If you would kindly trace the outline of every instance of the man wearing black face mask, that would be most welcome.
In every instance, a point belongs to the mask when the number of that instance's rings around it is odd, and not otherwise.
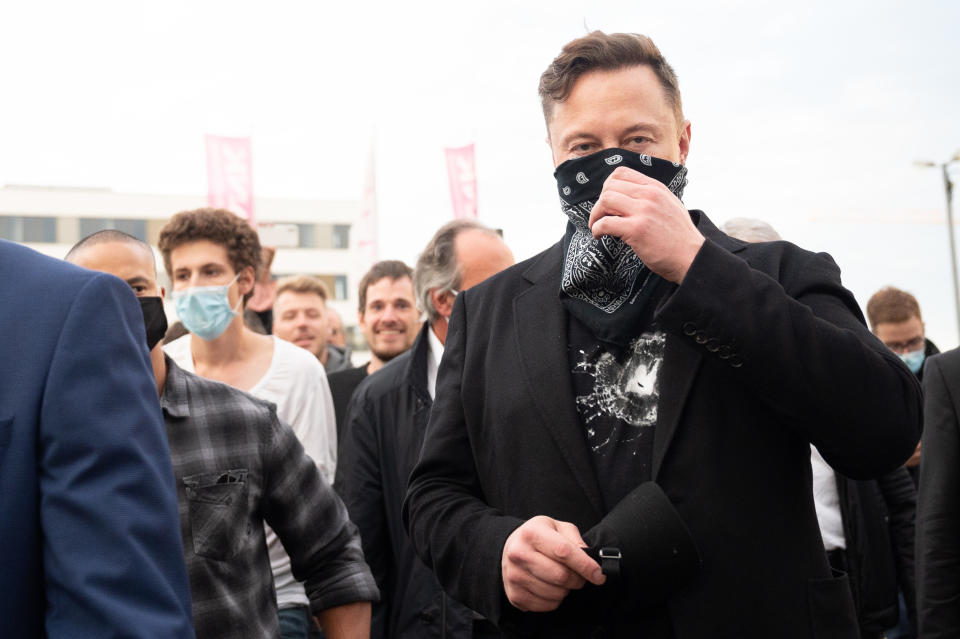
[[[87,236],[71,248],[64,259],[85,268],[109,273],[123,279],[134,292],[140,303],[144,318],[147,341],[158,389],[162,390],[165,367],[162,350],[156,347],[162,339],[168,327],[163,307],[164,290],[157,284],[153,253],[149,246],[129,234],[114,230],[105,230]]]
[[[541,77],[540,91],[567,230],[562,242],[457,297],[419,463],[411,475],[404,510],[412,543],[451,595],[495,622],[507,636],[688,638],[727,637],[857,637],[857,624],[846,578],[832,574],[821,543],[810,487],[809,444],[814,443],[833,467],[855,478],[869,477],[896,467],[908,457],[919,436],[920,390],[909,370],[870,334],[832,259],[782,242],[748,245],[721,234],[702,211],[687,211],[681,200],[692,128],[683,118],[676,76],[652,42],[643,35],[594,33],[569,43]]]
[[[378,595],[372,575],[363,560],[357,529],[348,519],[344,505],[323,478],[289,426],[278,420],[275,406],[233,388],[183,371],[163,352],[160,342],[167,327],[161,298],[165,292],[157,284],[153,251],[145,243],[120,231],[101,231],[82,240],[68,252],[66,260],[83,267],[110,273],[126,281],[140,299],[153,368],[165,420],[178,496],[183,546],[193,602],[193,617],[197,638],[278,637],[278,617],[270,563],[265,540],[264,523],[271,525],[291,559],[294,575],[304,583],[314,614],[322,621],[328,638],[359,639],[370,635],[370,604]]]

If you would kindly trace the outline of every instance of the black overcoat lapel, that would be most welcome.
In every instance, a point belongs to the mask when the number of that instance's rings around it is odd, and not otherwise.
[[[557,243],[527,269],[523,276],[532,284],[530,288],[518,294],[514,301],[514,319],[522,370],[535,408],[560,450],[567,464],[598,514],[602,515],[600,492],[575,406],[568,354],[567,317],[558,297],[562,258],[562,243]],[[654,440],[652,478],[656,480],[679,423],[689,394],[703,358],[699,351],[686,342],[683,336],[670,332],[667,336],[661,374],[657,424]],[[744,244],[723,234],[701,211],[696,224],[704,236],[734,253],[743,249]]]
[[[592,507],[597,518],[603,516],[602,499],[575,404],[568,355],[568,338],[565,312],[558,298],[562,253],[561,245],[557,244],[547,252],[525,272],[524,277],[533,284],[514,298],[514,316],[517,345],[522,371],[534,409],[555,442],[562,456]]]
[[[702,356],[684,342],[682,336],[667,333],[664,355],[659,382],[660,390],[656,428],[654,434],[652,469],[652,479],[656,481],[665,455],[675,432],[688,395],[702,360]]]

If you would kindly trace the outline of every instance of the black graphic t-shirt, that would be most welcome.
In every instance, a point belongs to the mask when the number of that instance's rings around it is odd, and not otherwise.
[[[576,406],[584,429],[586,441],[591,451],[594,468],[607,511],[641,483],[651,479],[653,440],[656,425],[659,394],[659,373],[663,359],[666,334],[651,325],[621,349],[596,339],[576,317],[569,315],[568,333],[569,355]]]

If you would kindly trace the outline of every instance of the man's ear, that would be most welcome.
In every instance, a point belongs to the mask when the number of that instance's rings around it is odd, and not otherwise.
[[[357,318],[358,316],[358,324],[361,328],[365,325],[364,318],[364,312],[362,311],[358,311]]]
[[[429,291],[431,302],[438,313],[447,319],[451,314],[455,297],[450,291],[440,291],[437,289],[432,289]]]
[[[686,165],[687,157],[689,153],[691,137],[692,135],[691,124],[689,120],[685,120],[681,126],[679,140],[680,160],[680,164]]]
[[[254,268],[251,266],[246,266],[241,270],[237,282],[239,287],[239,291],[242,297],[253,291],[255,285]]]

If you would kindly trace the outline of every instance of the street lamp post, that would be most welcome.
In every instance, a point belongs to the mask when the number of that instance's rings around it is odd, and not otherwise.
[[[958,333],[960,333],[960,283],[958,279],[956,249],[953,228],[953,219],[952,202],[953,184],[950,173],[950,167],[960,161],[960,151],[947,161],[939,164],[931,161],[919,161],[914,164],[919,166],[930,168],[938,167],[942,170],[946,199],[947,223],[947,233],[949,241],[951,262],[950,267],[952,278]]]

